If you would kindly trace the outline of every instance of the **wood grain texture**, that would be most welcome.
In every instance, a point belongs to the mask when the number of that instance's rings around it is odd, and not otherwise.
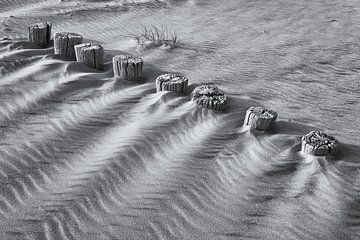
[[[75,60],[76,58],[75,53],[74,46],[82,43],[83,38],[82,35],[76,33],[64,32],[58,32],[54,34],[54,50],[55,54],[59,55],[64,58],[70,59],[71,60]]]
[[[142,77],[142,75],[143,59],[139,57],[136,56],[118,55],[114,57],[113,58],[113,63],[114,77],[119,77],[122,79],[132,81],[141,81]]]
[[[193,101],[194,101],[200,106],[219,111],[224,111],[226,107],[227,103],[227,97],[223,91],[221,90],[216,86],[205,85],[201,85],[201,86],[196,87],[191,94],[191,97]]]
[[[52,23],[51,23],[45,22],[47,23],[39,23],[32,25],[28,27],[28,41],[35,44],[36,45],[43,48],[48,46],[50,42],[51,36],[51,31]]]
[[[157,92],[162,91],[170,91],[181,94],[186,92],[188,84],[188,78],[187,78],[181,74],[177,73],[168,73],[166,74],[160,75],[160,76],[156,78],[155,82],[156,86],[156,90]]]
[[[256,130],[263,131],[271,131],[273,128],[275,124],[276,120],[278,114],[275,111],[258,107],[252,107],[248,109],[246,113],[244,125],[249,126],[256,129]]]
[[[103,58],[104,52],[103,48],[102,46],[98,44],[88,43],[85,43],[77,45],[74,46],[76,58],[77,62],[81,62],[90,67],[98,70],[102,70],[104,66]]]
[[[337,148],[336,139],[332,136],[328,135],[325,133],[321,131],[312,131],[302,137],[302,152],[309,155],[320,156],[333,155],[337,152]]]

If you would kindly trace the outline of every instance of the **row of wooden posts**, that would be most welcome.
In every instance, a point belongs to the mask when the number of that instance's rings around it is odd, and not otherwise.
[[[54,34],[54,50],[55,54],[70,60],[75,60],[95,69],[102,70],[104,65],[104,50],[101,45],[92,43],[83,43],[83,38],[80,34],[65,32],[58,32]],[[310,155],[321,156],[332,155],[336,153],[337,148],[335,139],[323,132],[319,131],[313,131],[302,137],[302,152]],[[198,105],[210,109],[221,111],[225,109],[227,102],[227,97],[225,93],[216,86],[202,85],[195,88],[191,94],[191,99]],[[139,57],[118,55],[112,58],[114,77],[130,81],[140,81],[142,78],[143,59]],[[244,122],[244,125],[259,131],[269,131],[273,130],[278,115],[275,111],[258,107],[252,107],[247,110]],[[162,91],[171,91],[180,94],[186,94],[188,85],[188,78],[178,73],[167,73],[156,78],[155,83],[157,92]],[[51,23],[39,23],[29,27],[29,41],[41,47],[45,47],[50,44],[51,36]]]

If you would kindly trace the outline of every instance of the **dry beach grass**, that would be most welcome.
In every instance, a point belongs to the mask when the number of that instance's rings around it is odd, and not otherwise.
[[[147,27],[143,25],[141,25],[141,30],[137,32],[133,33],[129,33],[127,36],[135,39],[139,45],[149,48],[159,46],[168,46],[171,48],[175,48],[179,43],[178,37],[176,32],[175,30],[173,31],[169,30],[168,26],[164,26],[164,25],[160,27],[153,26]]]
[[[210,0],[114,1],[0,0],[0,198],[0,239],[101,239],[324,239],[360,239],[359,148],[360,91],[359,4],[356,0],[340,1]],[[52,22],[52,32],[68,32],[81,34],[86,42],[100,44],[104,49],[104,70],[95,70],[81,63],[54,56],[54,46],[41,48],[27,42],[27,27],[35,22]],[[181,73],[189,80],[188,93],[203,84],[216,85],[227,94],[227,111],[217,112],[196,106],[187,95],[155,90],[155,78],[167,72]],[[301,152],[301,137],[312,130],[322,130],[339,140],[337,154],[321,157],[305,155]],[[119,81],[113,77],[113,59],[115,55],[138,56],[144,60],[141,82]],[[259,106],[277,111],[277,121],[272,132],[266,133],[243,127],[246,110],[252,106]],[[144,41],[162,39],[182,43],[173,48],[166,46],[146,48],[139,46],[137,40],[124,36],[139,32]],[[167,35],[148,26],[167,26],[178,33],[179,39]]]

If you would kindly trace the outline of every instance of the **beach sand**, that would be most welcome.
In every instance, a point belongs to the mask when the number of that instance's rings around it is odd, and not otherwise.
[[[356,0],[342,1],[209,0],[167,1],[116,1],[0,0],[0,208],[0,239],[97,239],[287,239],[360,239],[360,44],[360,5]],[[86,42],[100,43],[104,48],[105,67],[101,72],[74,61],[67,61],[55,56],[53,46],[38,48],[27,42],[27,27],[35,22],[52,22],[52,33],[68,31],[81,34]],[[178,72],[189,78],[189,92],[200,84],[215,84],[227,94],[229,101],[225,112],[216,112],[197,107],[188,95],[179,95],[169,92],[155,92],[155,77],[168,72]],[[141,48],[129,35],[140,30],[143,26],[166,26],[177,31],[180,44],[172,50],[167,47]],[[313,130],[322,130],[339,140],[339,152],[336,156],[312,157],[301,153],[301,136]],[[112,57],[119,54],[139,55],[144,59],[143,73],[144,81],[137,83],[113,79]],[[246,110],[252,106],[260,106],[275,110],[279,114],[274,132],[264,133],[243,127]]]

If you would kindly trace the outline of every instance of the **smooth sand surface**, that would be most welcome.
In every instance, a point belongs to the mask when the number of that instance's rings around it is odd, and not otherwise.
[[[360,239],[360,73],[360,6],[357,0],[311,1],[240,0],[136,1],[47,1],[0,0],[0,81],[0,239],[85,239],[205,239]],[[40,21],[52,21],[52,32],[74,32],[83,35],[86,42],[100,43],[104,48],[105,66],[103,71],[93,70],[80,63],[63,60],[53,54],[53,46],[42,49],[27,43],[27,26]],[[189,78],[189,92],[200,84],[217,84],[230,98],[226,112],[219,113],[196,107],[188,95],[155,91],[155,77],[167,72],[179,72]],[[158,26],[165,25],[177,30],[180,43],[176,49],[162,47],[143,49],[138,47],[136,41],[125,36],[141,28],[141,24]],[[301,136],[313,130],[322,130],[338,139],[340,152],[334,157],[312,157],[301,154]],[[119,54],[140,55],[144,60],[144,82],[134,83],[114,79],[111,58]],[[245,112],[251,106],[262,106],[279,112],[274,133],[262,133],[243,127]]]

